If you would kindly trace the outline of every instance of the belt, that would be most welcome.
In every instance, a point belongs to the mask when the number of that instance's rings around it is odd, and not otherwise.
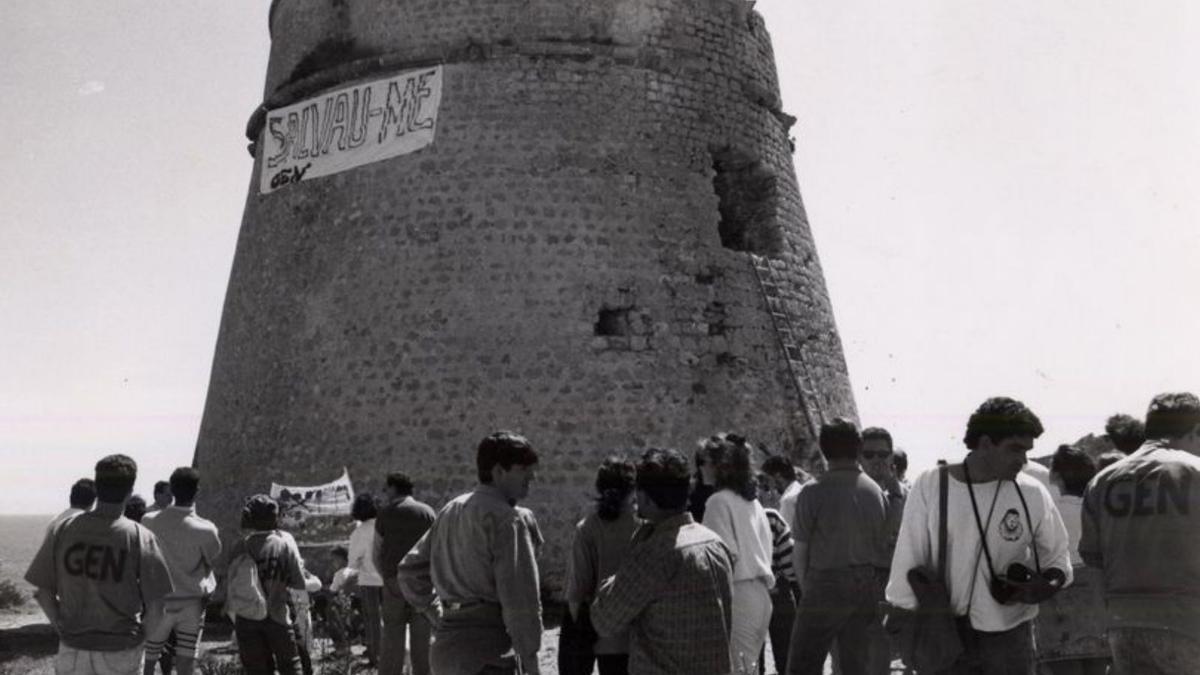
[[[467,600],[469,601],[453,602],[448,601],[442,602],[442,607],[446,610],[457,611],[485,605],[499,605],[499,603],[482,600]]]

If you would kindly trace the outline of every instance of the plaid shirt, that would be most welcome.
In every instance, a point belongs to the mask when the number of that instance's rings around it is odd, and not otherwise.
[[[633,675],[728,675],[732,670],[729,647],[733,566],[732,554],[717,534],[694,521],[690,514],[684,513],[654,524],[645,524],[634,534],[632,548],[615,575],[604,580],[590,614],[596,630],[602,635],[614,635],[628,627],[631,633],[629,672]]]

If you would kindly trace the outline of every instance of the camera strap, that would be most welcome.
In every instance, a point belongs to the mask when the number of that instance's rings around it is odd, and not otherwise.
[[[987,542],[987,529],[981,519],[972,485],[972,481],[966,461],[962,465],[974,516],[981,542],[983,554],[987,561],[990,578],[994,580],[996,576],[993,562]],[[996,492],[988,516],[988,525],[989,525],[998,499],[999,493],[1003,486],[1003,481],[997,483]]]
[[[1037,549],[1036,537],[1034,535],[1034,528],[1027,503],[1022,491],[1014,478],[1013,481],[1014,487],[1022,504],[1029,529],[1030,539],[1030,547],[1033,553],[1036,570],[1039,574],[1041,573],[1040,558]]]
[[[987,560],[990,574],[993,580],[996,576],[993,561],[990,555],[990,551],[986,541],[987,537],[986,529],[980,518],[972,486],[972,482],[966,462],[964,460],[963,468],[977,526],[979,530],[984,555]],[[1012,482],[1023,508],[1029,530],[1030,540],[1030,547],[1033,552],[1036,571],[1041,574],[1040,558],[1038,551],[1031,517],[1027,502],[1020,487],[1014,478]],[[1000,481],[997,486],[997,491],[992,504],[992,509],[989,513],[988,520],[989,526],[999,494],[1004,482]]]

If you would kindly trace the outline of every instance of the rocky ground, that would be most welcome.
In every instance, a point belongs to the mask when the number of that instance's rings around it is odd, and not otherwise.
[[[53,671],[53,656],[57,648],[57,637],[35,605],[28,605],[17,610],[0,614],[0,675],[51,675]],[[232,675],[241,671],[229,624],[222,622],[210,622],[205,631],[203,642],[203,654],[197,671],[202,675]],[[344,675],[351,674],[374,675],[374,669],[367,667],[363,658],[354,658],[348,669],[345,660],[335,658],[329,645],[318,640],[314,649],[314,672],[318,675]],[[544,632],[540,663],[543,675],[558,675],[557,662],[558,628],[553,626]],[[768,675],[775,670],[768,669]]]

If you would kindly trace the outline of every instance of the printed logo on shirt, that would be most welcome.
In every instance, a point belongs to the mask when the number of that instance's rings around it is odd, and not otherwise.
[[[1104,506],[1109,515],[1115,517],[1135,517],[1161,515],[1184,515],[1189,514],[1193,473],[1186,473],[1176,476],[1165,474],[1153,474],[1139,477],[1131,475],[1116,477],[1105,486]]]
[[[1006,541],[1017,541],[1023,536],[1023,524],[1019,512],[1014,508],[1009,508],[999,522],[999,531],[1002,538]]]
[[[81,542],[77,542],[66,548],[63,561],[64,569],[68,575],[87,578],[95,581],[122,582],[126,566],[128,550],[115,548],[109,545]]]

